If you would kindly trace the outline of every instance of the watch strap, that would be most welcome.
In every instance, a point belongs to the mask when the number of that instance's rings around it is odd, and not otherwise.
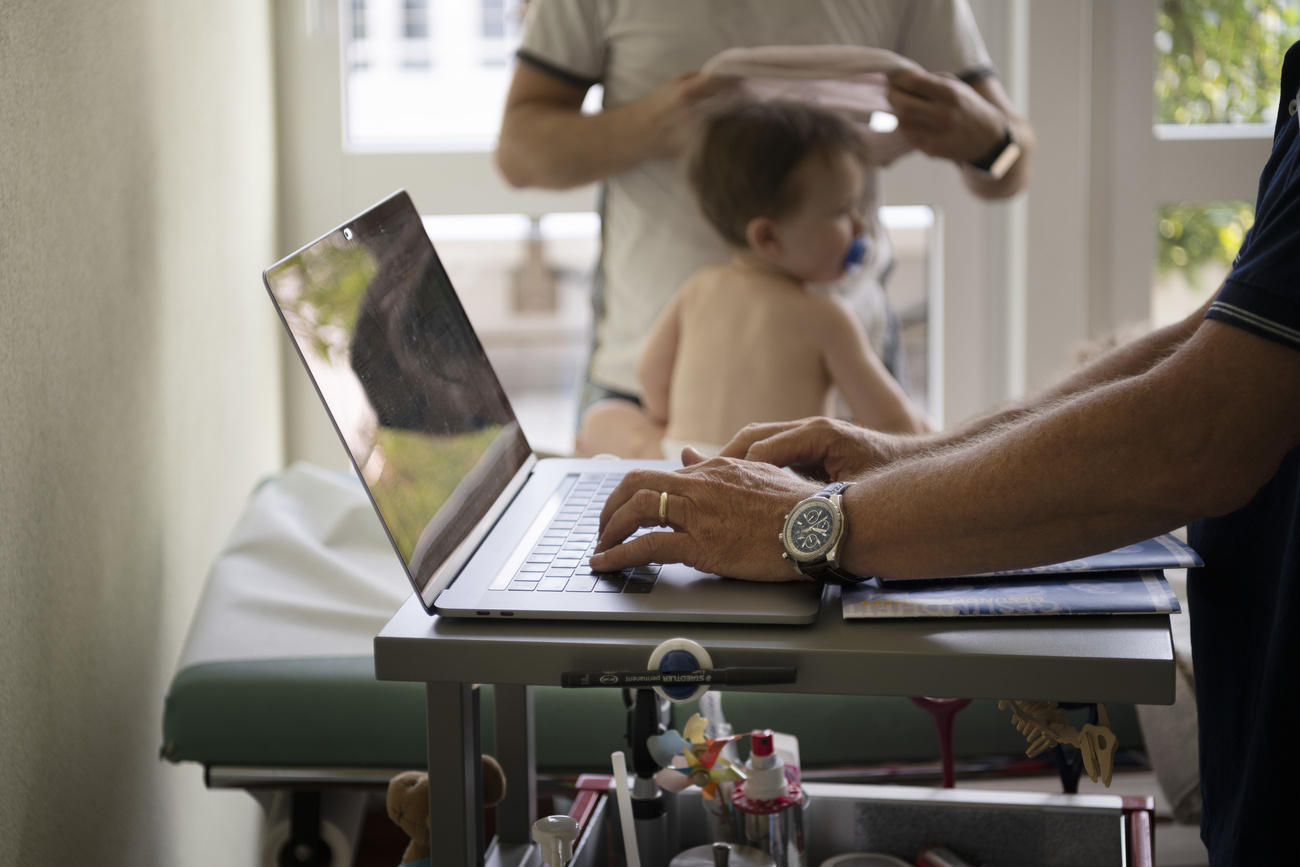
[[[981,157],[968,163],[971,168],[988,176],[995,180],[1001,180],[1020,157],[1021,150],[1013,135],[1009,126],[1004,129],[1004,135],[991,150]]]
[[[851,481],[841,481],[837,482],[832,482],[809,497],[821,497],[829,499],[835,495],[840,494],[855,483]]]

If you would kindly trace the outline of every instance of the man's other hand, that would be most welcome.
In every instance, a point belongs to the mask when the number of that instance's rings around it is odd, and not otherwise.
[[[898,128],[914,146],[930,156],[950,159],[960,163],[969,163],[986,156],[1005,135],[1008,121],[1002,112],[968,84],[950,74],[935,74],[920,70],[905,69],[890,73],[887,97],[898,120]]]
[[[790,468],[804,476],[822,481],[835,481],[853,479],[914,451],[916,439],[869,430],[841,420],[824,417],[813,417],[795,421],[751,424],[742,429],[720,452],[720,456],[742,458]]]

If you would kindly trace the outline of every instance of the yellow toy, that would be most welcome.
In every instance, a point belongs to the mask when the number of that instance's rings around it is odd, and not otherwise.
[[[697,713],[690,718],[681,734],[673,730],[647,738],[647,746],[652,757],[663,769],[655,775],[655,781],[667,791],[677,792],[693,784],[701,787],[704,798],[710,800],[717,797],[720,783],[731,783],[745,778],[745,771],[721,756],[722,750],[730,743],[743,737],[748,737],[748,733],[716,738],[706,738],[705,733],[709,721]]]
[[[1075,728],[1066,721],[1064,712],[1056,702],[1039,701],[1001,700],[998,704],[1000,710],[1011,709],[1013,726],[1029,740],[1026,756],[1032,758],[1053,746],[1062,743],[1074,746],[1081,753],[1084,770],[1093,782],[1100,780],[1108,788],[1111,782],[1117,740],[1109,727],[1109,719],[1103,704],[1097,704],[1098,724],[1085,724],[1081,730]]]

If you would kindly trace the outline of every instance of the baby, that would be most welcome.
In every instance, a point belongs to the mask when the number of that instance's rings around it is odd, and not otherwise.
[[[863,222],[857,211],[865,181],[865,144],[847,120],[825,110],[790,102],[745,103],[725,108],[708,119],[688,154],[687,172],[705,217],[735,249],[732,261],[696,272],[678,291],[650,331],[638,364],[642,405],[614,398],[593,404],[584,415],[576,441],[578,454],[608,453],[631,458],[677,458],[684,444],[713,455],[746,423],[787,420],[826,413],[831,388],[838,387],[856,424],[890,432],[919,432],[928,427],[870,347],[862,324],[840,299],[810,291],[808,285],[832,281],[863,260]]]

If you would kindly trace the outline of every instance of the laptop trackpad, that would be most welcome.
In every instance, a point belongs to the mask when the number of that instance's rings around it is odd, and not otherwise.
[[[678,564],[661,567],[660,576],[652,596],[658,596],[654,607],[699,614],[698,618],[685,615],[683,619],[711,620],[711,613],[719,620],[780,623],[812,622],[818,612],[824,588],[819,582],[807,581],[775,582],[755,582],[721,577]]]
[[[624,576],[612,576],[599,582],[591,591],[489,591],[482,596],[473,613],[446,607],[446,594],[438,600],[439,613],[454,616],[475,615],[554,619],[791,624],[806,624],[816,620],[824,590],[819,582],[752,582],[720,577],[677,564],[656,567],[641,567]],[[650,571],[659,573],[651,583],[635,573]]]

